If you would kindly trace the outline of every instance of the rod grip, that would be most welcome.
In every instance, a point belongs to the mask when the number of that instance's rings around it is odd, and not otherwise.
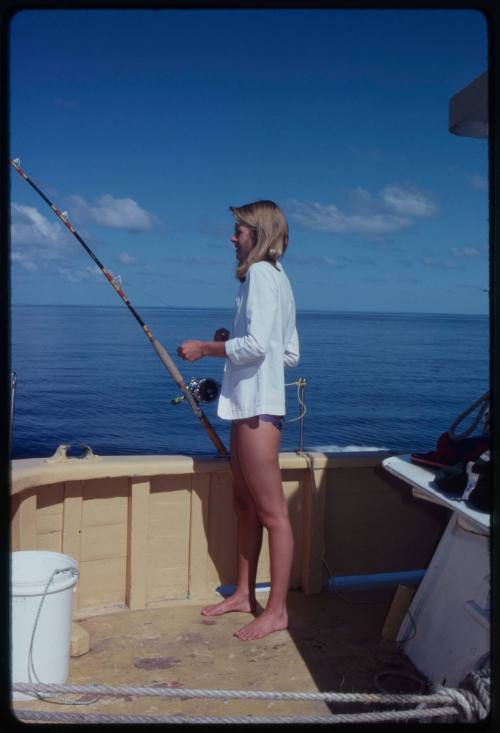
[[[198,417],[201,417],[201,411],[194,398],[186,386],[182,376],[172,359],[165,349],[157,339],[153,338],[152,345],[164,365],[178,386],[182,393],[189,402],[195,413]]]
[[[182,377],[177,367],[169,355],[161,344],[157,339],[153,338],[151,341],[152,345],[162,362],[169,372],[183,394],[189,402],[193,410],[202,423],[219,453],[225,456],[229,456],[228,452],[221,440],[201,409],[190,391],[186,386]]]

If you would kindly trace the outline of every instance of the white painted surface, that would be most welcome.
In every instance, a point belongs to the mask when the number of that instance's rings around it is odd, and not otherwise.
[[[469,507],[463,502],[449,498],[437,488],[434,482],[436,471],[411,462],[410,456],[393,456],[385,459],[382,463],[383,467],[394,475],[400,478],[412,486],[415,496],[447,507],[468,521],[476,530],[488,534],[490,525],[490,515]]]
[[[383,461],[384,467],[420,491],[415,496],[429,499],[453,509],[453,513],[430,564],[398,633],[398,640],[402,643],[405,652],[418,668],[431,682],[452,687],[458,686],[469,672],[479,667],[490,652],[490,571],[489,516],[465,507],[462,503],[442,498],[431,486],[435,472],[411,464],[406,457],[392,458]]]

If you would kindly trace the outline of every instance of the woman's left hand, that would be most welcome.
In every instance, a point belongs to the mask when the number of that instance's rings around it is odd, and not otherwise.
[[[193,361],[199,360],[204,357],[203,342],[198,340],[187,340],[180,345],[177,349],[177,353],[180,358],[184,360]]]

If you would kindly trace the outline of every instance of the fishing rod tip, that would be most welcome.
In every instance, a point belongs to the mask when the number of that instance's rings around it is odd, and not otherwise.
[[[11,164],[16,168],[20,166],[20,159],[18,158],[14,158],[16,159],[11,160]]]

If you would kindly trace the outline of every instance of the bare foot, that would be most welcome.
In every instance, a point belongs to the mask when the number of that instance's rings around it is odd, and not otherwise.
[[[208,616],[216,616],[231,612],[255,612],[255,601],[252,602],[248,597],[232,595],[218,603],[209,605],[201,609],[201,615]]]
[[[233,634],[241,640],[254,640],[262,638],[273,632],[286,629],[288,625],[288,618],[286,610],[280,613],[265,610],[260,616]]]

